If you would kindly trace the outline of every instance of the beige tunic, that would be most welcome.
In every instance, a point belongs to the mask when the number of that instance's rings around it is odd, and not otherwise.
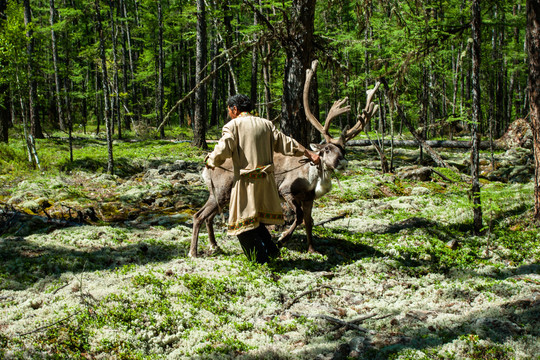
[[[273,152],[278,152],[285,155],[300,156],[304,153],[305,148],[292,138],[288,137],[274,127],[271,121],[244,113],[238,117],[232,120],[223,127],[222,136],[214,150],[207,158],[206,162],[210,167],[220,166],[228,157],[233,159],[234,185],[231,193],[228,226],[228,234],[235,235],[258,227],[260,223],[267,224],[282,224],[284,220],[274,175]]]

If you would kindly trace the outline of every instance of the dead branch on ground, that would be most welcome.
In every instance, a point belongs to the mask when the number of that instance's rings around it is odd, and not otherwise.
[[[321,319],[325,320],[332,323],[340,325],[340,326],[348,328],[357,330],[366,333],[374,334],[374,330],[370,330],[362,327],[354,323],[341,320],[327,315],[321,314],[313,314],[315,315],[307,314],[291,313],[292,316],[297,317],[301,317]]]

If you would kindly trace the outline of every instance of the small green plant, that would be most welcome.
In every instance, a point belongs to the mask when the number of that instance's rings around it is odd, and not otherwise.
[[[268,334],[270,336],[272,336],[276,334],[280,334],[281,335],[286,333],[289,332],[297,330],[297,326],[296,321],[295,321],[285,324],[284,325],[282,321],[280,321],[278,317],[274,316],[271,320],[266,323],[266,328],[264,328],[264,332]]]
[[[459,338],[466,342],[469,347],[468,355],[471,359],[478,360],[503,360],[510,359],[513,352],[512,348],[508,346],[504,346],[481,341],[479,336],[475,334],[466,334],[468,335],[463,335]]]
[[[227,354],[234,354],[238,355],[253,348],[239,340],[235,337],[228,336],[222,331],[217,331],[213,333],[208,335],[206,339],[209,343],[197,349],[196,352],[198,354],[212,354],[216,353]]]

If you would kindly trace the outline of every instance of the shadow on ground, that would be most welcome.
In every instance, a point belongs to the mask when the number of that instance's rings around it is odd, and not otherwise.
[[[142,265],[157,262],[166,262],[178,257],[186,257],[189,245],[183,242],[154,243],[144,242],[136,243],[115,247],[108,246],[94,247],[85,251],[68,247],[36,245],[21,237],[0,238],[0,289],[14,289],[18,290],[26,288],[46,278],[60,278],[62,274],[68,272],[77,273],[89,271],[108,270],[131,264]]]

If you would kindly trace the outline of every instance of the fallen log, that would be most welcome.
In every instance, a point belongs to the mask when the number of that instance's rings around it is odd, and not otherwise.
[[[428,140],[424,142],[432,148],[443,148],[466,149],[471,149],[471,141],[432,140]],[[391,140],[386,139],[382,141],[380,140],[370,140],[352,140],[347,142],[345,146],[356,146],[360,147],[371,146],[373,141],[374,142],[381,146],[382,143],[386,147],[391,146]],[[393,143],[394,147],[418,147],[419,145],[416,140],[394,140]],[[489,141],[482,141],[480,144],[480,149],[485,150],[490,149],[490,145]],[[505,147],[494,142],[492,147],[496,150],[505,150]]]

